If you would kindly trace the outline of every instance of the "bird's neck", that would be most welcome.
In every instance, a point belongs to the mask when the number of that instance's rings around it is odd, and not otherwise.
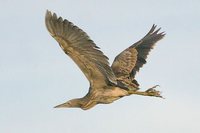
[[[70,100],[71,104],[71,107],[80,107],[80,108],[84,105],[84,101],[83,98],[78,98]]]
[[[91,100],[90,96],[88,95],[84,96],[86,97],[74,99],[75,103],[75,106],[79,107],[84,110],[87,110],[93,107],[97,104],[95,101]]]

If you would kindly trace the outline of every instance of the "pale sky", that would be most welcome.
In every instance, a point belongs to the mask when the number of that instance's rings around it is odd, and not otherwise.
[[[200,0],[168,0],[164,1],[156,0],[82,0],[41,0],[20,0],[16,1],[6,0],[0,0],[0,47],[0,122],[0,133],[109,133],[196,133],[200,132],[200,88],[199,86],[200,76]],[[47,9],[67,19],[85,31],[109,58],[111,63],[117,54],[144,36],[149,30],[154,23],[163,28],[161,30],[166,32],[166,37],[157,43],[156,47],[151,52],[147,60],[148,62],[140,71],[136,77],[143,90],[153,86],[159,84],[163,95],[166,99],[138,96],[134,95],[123,98],[108,105],[98,105],[88,111],[84,111],[80,109],[55,109],[54,106],[73,98],[84,96],[87,92],[89,87],[89,83],[77,66],[70,58],[66,56],[57,43],[49,34],[46,29],[44,22],[45,13]]]

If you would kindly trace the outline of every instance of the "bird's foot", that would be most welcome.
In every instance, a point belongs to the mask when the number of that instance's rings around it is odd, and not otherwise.
[[[155,88],[159,86],[160,85],[156,85],[152,87],[145,91],[130,90],[128,91],[129,95],[133,94],[146,96],[150,96],[164,98],[161,96],[161,92],[154,89]]]
[[[156,85],[152,87],[145,91],[149,97],[150,96],[151,96],[163,98],[161,95],[161,92],[154,89],[154,88],[159,87],[161,86],[158,85]]]

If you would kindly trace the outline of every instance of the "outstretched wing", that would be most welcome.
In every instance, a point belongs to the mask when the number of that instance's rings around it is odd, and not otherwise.
[[[156,27],[156,25],[153,25],[149,32],[139,41],[134,44],[128,48],[126,49],[117,56],[116,57],[112,65],[112,69],[115,74],[117,78],[122,80],[124,79],[131,80],[131,82],[139,86],[139,85],[135,79],[134,79],[136,74],[139,70],[146,62],[147,55],[148,55],[151,49],[152,49],[156,42],[163,38],[165,34],[163,32],[159,33],[160,27],[159,29],[155,31]]]
[[[52,37],[58,42],[60,46],[66,54],[72,58],[72,59],[79,67],[85,75],[89,81],[92,88],[96,88],[107,85],[108,82],[116,83],[115,75],[114,74],[110,66],[109,67],[108,57],[105,56],[99,49],[96,45],[89,37],[87,34],[76,26],[72,24],[72,23],[65,19],[63,20],[60,16],[58,19],[55,13],[53,14],[52,15],[50,11],[47,11],[45,20],[46,26]]]

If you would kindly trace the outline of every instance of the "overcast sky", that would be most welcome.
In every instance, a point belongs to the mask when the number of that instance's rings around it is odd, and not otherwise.
[[[164,1],[156,0],[73,0],[14,0],[0,0],[0,90],[0,132],[3,133],[104,133],[196,133],[200,132],[200,89],[199,85],[200,77],[200,0],[168,0]],[[89,83],[77,66],[68,56],[66,56],[57,43],[49,34],[46,29],[44,22],[45,13],[47,9],[67,19],[84,30],[110,59],[110,64],[117,54],[144,36],[149,30],[154,23],[163,28],[161,30],[166,32],[166,37],[157,43],[156,47],[151,52],[148,58],[148,62],[140,71],[136,77],[143,90],[153,86],[159,84],[163,95],[167,99],[152,98],[133,95],[128,97],[125,97],[108,105],[98,105],[90,110],[86,111],[79,109],[54,109],[53,107],[70,99],[84,96],[87,92],[89,87]]]

